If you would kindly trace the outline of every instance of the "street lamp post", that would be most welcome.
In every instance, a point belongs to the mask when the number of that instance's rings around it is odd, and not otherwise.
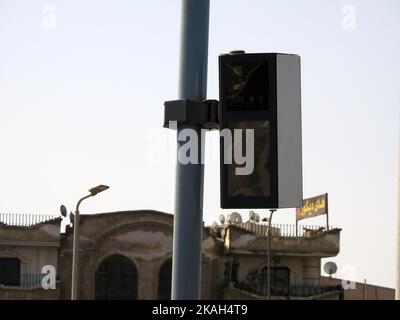
[[[109,187],[105,185],[99,185],[99,186],[89,189],[90,194],[80,199],[77,203],[74,218],[74,224],[73,247],[73,254],[72,273],[71,296],[71,300],[77,300],[78,273],[78,266],[79,256],[78,252],[79,248],[79,207],[83,200],[88,199],[86,198],[92,197],[99,193],[108,189]]]
[[[273,213],[277,211],[278,210],[272,209],[270,211],[270,216],[268,222],[268,256],[267,260],[268,260],[267,264],[268,264],[267,284],[267,297],[269,301],[271,298],[271,290],[270,281],[271,275],[270,277],[271,271],[271,259],[270,255],[271,247],[271,225],[272,221]]]

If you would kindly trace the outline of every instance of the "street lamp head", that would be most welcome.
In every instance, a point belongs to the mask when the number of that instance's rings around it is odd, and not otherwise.
[[[94,196],[99,193],[108,189],[109,189],[109,186],[104,185],[100,185],[95,187],[94,187],[90,189],[89,190],[90,194],[91,192],[91,196]]]

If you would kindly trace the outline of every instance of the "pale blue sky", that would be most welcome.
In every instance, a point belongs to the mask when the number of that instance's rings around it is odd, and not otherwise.
[[[180,15],[180,1],[76,0],[0,0],[0,212],[57,213],[62,202],[71,210],[89,187],[102,183],[110,185],[111,189],[95,198],[86,201],[82,208],[82,213],[87,213],[146,208],[173,212],[175,166],[165,159],[151,160],[152,150],[160,146],[173,155],[174,148],[167,148],[169,139],[173,146],[174,133],[162,128],[163,101],[177,98]],[[304,195],[308,197],[328,192],[331,224],[342,228],[341,253],[336,260],[343,276],[394,287],[398,126],[400,99],[400,2],[396,0],[377,1],[287,0],[211,0],[208,98],[218,98],[217,56],[233,49],[242,49],[248,52],[283,52],[300,54],[302,61]],[[219,207],[219,165],[215,161],[206,166],[204,210],[205,222],[212,223],[223,211]],[[346,5],[354,6],[356,15],[356,30],[343,29],[343,9]],[[43,28],[43,10],[46,5],[53,5],[56,11],[55,30]],[[276,214],[276,223],[294,223],[294,210],[286,210]],[[218,154],[217,133],[212,133],[207,140],[207,153]],[[323,217],[305,223],[324,223]],[[354,266],[355,274],[351,276],[346,266]]]

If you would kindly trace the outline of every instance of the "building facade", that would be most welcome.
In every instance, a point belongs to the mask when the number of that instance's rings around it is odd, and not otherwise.
[[[318,228],[298,228],[282,225],[272,227],[270,237],[267,225],[251,220],[244,223],[239,218],[232,222],[215,223],[203,229],[203,246],[201,299],[267,299],[268,269],[270,273],[270,290],[272,299],[339,299],[343,297],[341,285],[324,283],[321,277],[321,258],[337,256],[340,248],[340,229],[325,230]],[[80,222],[78,281],[78,299],[170,299],[171,286],[173,215],[149,210],[141,210],[85,215],[81,215]],[[73,227],[67,227],[64,233],[60,233],[61,218],[57,218],[27,226],[16,226],[0,223],[0,299],[69,299],[71,294],[71,282]],[[40,280],[42,267],[51,264],[56,270],[56,289],[43,289]],[[268,250],[270,246],[270,264],[268,268]]]
[[[345,300],[395,300],[395,289],[370,284],[366,283],[355,282],[345,281],[345,287],[343,298]],[[342,279],[323,277],[321,283],[329,286],[342,284]]]
[[[42,270],[44,266],[53,266],[57,271],[59,258],[60,240],[60,228],[61,218],[56,218],[46,222],[30,221],[20,221],[16,219],[9,224],[0,222],[0,300],[7,299],[59,299],[60,295],[60,285],[56,285],[56,290],[43,290],[41,283],[42,277]]]

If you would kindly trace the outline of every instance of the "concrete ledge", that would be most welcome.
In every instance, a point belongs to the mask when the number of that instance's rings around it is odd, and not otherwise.
[[[312,237],[291,237],[271,236],[271,251],[274,255],[287,256],[300,256],[304,255],[316,257],[327,257],[336,256],[340,250],[340,229],[334,229]],[[226,229],[225,240],[225,253],[250,254],[255,254],[266,255],[268,252],[268,236],[260,236],[235,226],[230,226]]]
[[[41,288],[11,287],[0,285],[0,300],[58,300],[60,296],[59,288],[52,290],[45,290]]]

